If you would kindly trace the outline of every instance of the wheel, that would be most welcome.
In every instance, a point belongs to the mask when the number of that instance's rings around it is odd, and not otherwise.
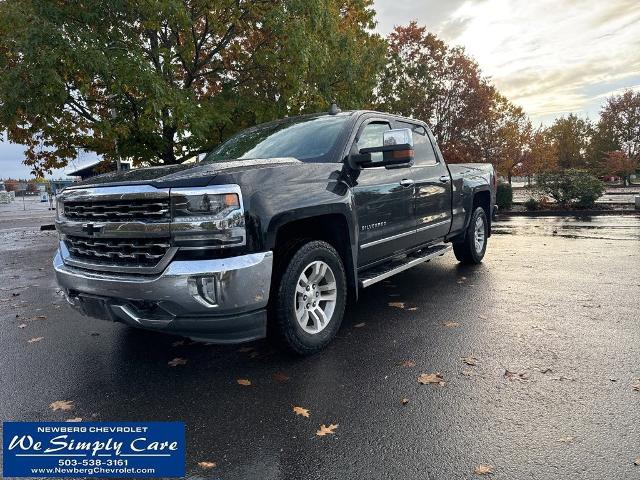
[[[331,245],[322,241],[309,241],[296,249],[282,273],[279,282],[277,291],[275,333],[290,350],[301,355],[310,355],[324,348],[335,336],[340,326],[343,317],[346,301],[346,278],[343,264],[339,255]]]
[[[486,252],[488,233],[488,223],[485,211],[482,207],[477,207],[473,213],[463,241],[453,243],[454,254],[459,261],[464,264],[480,264]]]

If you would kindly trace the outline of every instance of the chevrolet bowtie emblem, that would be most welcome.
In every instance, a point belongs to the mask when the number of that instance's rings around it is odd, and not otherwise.
[[[83,224],[82,229],[82,231],[86,233],[91,236],[102,231],[104,227],[104,225],[89,224]]]

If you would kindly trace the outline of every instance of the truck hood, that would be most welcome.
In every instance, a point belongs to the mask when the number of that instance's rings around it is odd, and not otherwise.
[[[192,186],[207,186],[218,173],[234,173],[265,168],[270,168],[285,165],[298,164],[303,163],[294,158],[285,157],[283,158],[251,159],[243,160],[228,160],[216,162],[195,164],[185,164],[139,168],[121,172],[114,172],[92,177],[69,188],[103,185],[134,184],[148,183],[161,184],[188,183]]]

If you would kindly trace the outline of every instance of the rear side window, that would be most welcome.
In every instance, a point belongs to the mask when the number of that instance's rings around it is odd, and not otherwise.
[[[438,163],[436,155],[426,130],[423,126],[402,122],[398,122],[398,128],[411,128],[413,135],[415,157],[415,165],[434,165]]]

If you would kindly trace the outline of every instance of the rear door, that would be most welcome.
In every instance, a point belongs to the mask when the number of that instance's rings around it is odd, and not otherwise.
[[[410,246],[415,235],[414,196],[414,182],[411,176],[411,168],[388,169],[382,166],[360,169],[353,191],[359,225],[358,230],[358,267],[362,267],[402,251]],[[358,129],[352,150],[382,145],[383,132],[391,129],[391,123],[389,119],[373,117],[364,121]],[[373,162],[382,160],[382,153],[372,154]]]
[[[414,165],[411,169],[412,178],[415,182],[415,212],[417,231],[413,237],[414,245],[436,241],[446,236],[450,230],[452,217],[451,206],[451,196],[452,188],[450,174],[443,160],[436,154],[432,141],[434,141],[425,126],[404,121],[397,121],[394,128],[410,128],[413,133],[415,160]]]

